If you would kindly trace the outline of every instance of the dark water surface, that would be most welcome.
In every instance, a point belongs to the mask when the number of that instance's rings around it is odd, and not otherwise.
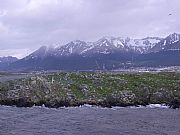
[[[0,135],[180,135],[180,110],[167,109],[159,108],[118,108],[114,109],[91,107],[66,108],[56,109],[49,109],[41,107],[25,108],[8,107],[0,106]]]

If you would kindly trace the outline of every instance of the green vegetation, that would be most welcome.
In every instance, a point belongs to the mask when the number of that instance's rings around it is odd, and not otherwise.
[[[152,103],[164,103],[169,105],[174,108],[179,107],[180,103],[180,74],[176,73],[165,72],[159,73],[125,73],[127,74],[119,73],[120,74],[115,73],[81,72],[63,72],[50,75],[40,75],[30,78],[22,79],[0,83],[0,104],[14,104],[20,106],[30,106],[34,104],[39,105],[44,104],[49,107],[70,106],[78,105],[86,103],[104,106],[121,106],[136,105],[140,104],[144,105]],[[26,104],[24,105],[21,101],[20,103],[21,99]]]

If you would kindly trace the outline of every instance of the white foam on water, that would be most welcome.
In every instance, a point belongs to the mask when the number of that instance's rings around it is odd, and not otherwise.
[[[166,109],[170,108],[170,107],[164,104],[150,104],[145,106],[141,105],[133,106],[121,107],[115,106],[111,108],[114,110],[125,108],[130,108],[134,109],[143,108],[159,108]]]
[[[126,108],[130,108],[134,109],[139,108],[159,108],[166,109],[171,108],[165,104],[150,104],[145,106],[141,105],[133,106],[122,107],[118,106],[114,106],[111,108],[98,106],[86,104],[79,106],[71,107],[67,107],[63,106],[65,107],[54,108],[50,108],[46,107],[44,104],[40,106],[33,105],[32,107],[25,107],[28,108],[33,108],[31,109],[35,108],[48,109],[55,109],[53,110],[62,109],[69,109],[84,108],[92,108],[105,109],[109,109],[116,110]],[[0,105],[0,107],[5,107],[10,108],[15,107],[17,106],[10,106]]]
[[[170,107],[164,104],[150,104],[145,107],[152,108],[168,108]]]

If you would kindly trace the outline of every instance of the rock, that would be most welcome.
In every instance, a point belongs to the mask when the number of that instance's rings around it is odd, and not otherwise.
[[[173,99],[170,103],[169,106],[174,109],[179,108],[180,108],[180,99],[178,98]]]
[[[88,86],[89,85],[83,84],[79,86],[80,91],[86,96],[88,96],[89,89]]]

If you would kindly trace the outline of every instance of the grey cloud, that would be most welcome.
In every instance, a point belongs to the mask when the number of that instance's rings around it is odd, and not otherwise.
[[[127,36],[139,38],[149,36],[164,36],[169,34],[172,32],[180,32],[180,27],[179,25],[180,21],[180,1],[178,0],[116,0],[0,0],[0,9],[1,13],[3,13],[0,17],[0,32],[2,33],[0,36],[0,49],[33,49],[37,48],[42,45],[50,45],[56,43],[63,44],[69,41],[78,39],[85,40],[96,40],[103,36]],[[173,14],[170,17],[169,14]]]

